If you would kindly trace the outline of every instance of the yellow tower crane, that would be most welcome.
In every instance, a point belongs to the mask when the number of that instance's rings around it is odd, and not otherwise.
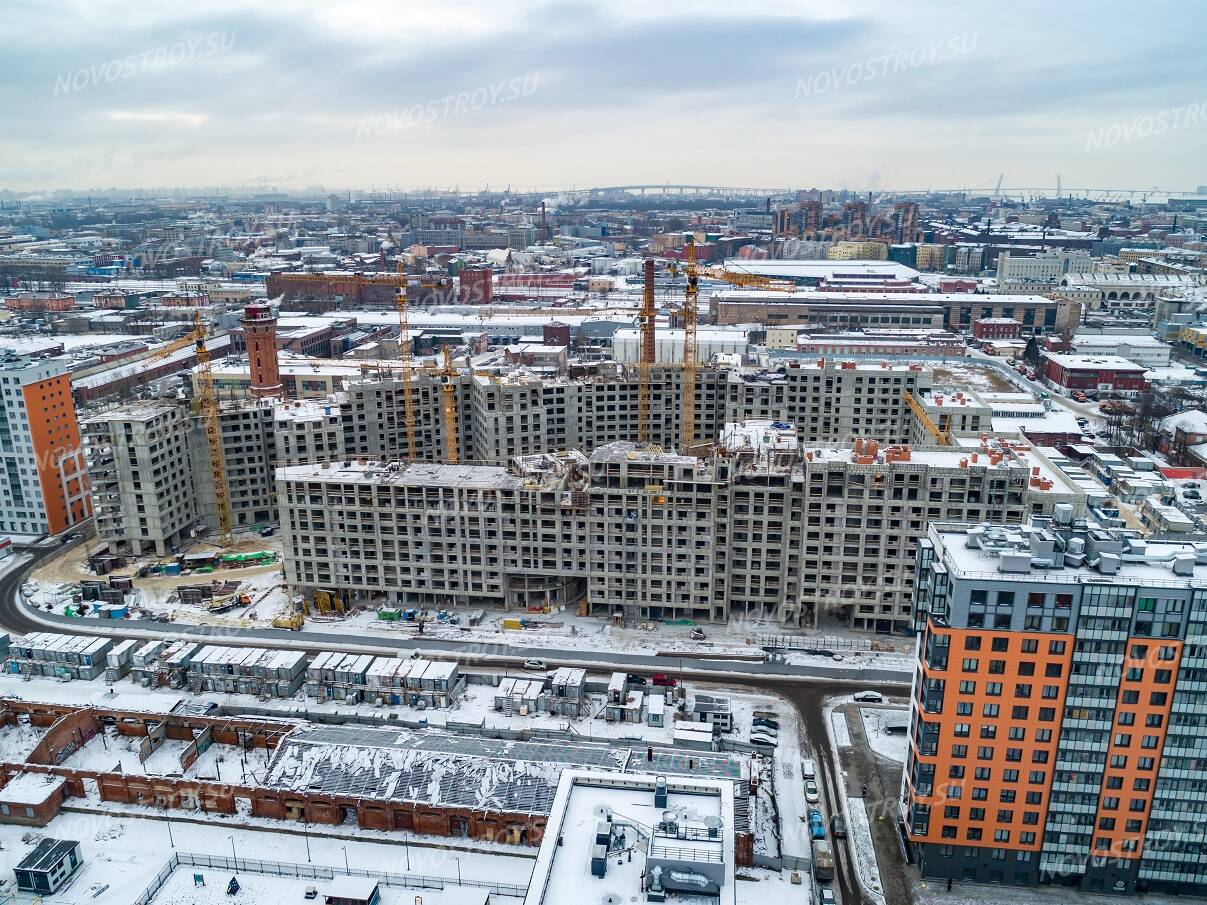
[[[948,446],[954,443],[950,433],[946,428],[950,424],[949,416],[945,420],[943,429],[935,424],[920,401],[908,388],[903,390],[903,397],[911,411],[927,432],[934,437],[937,445]]]
[[[193,331],[198,367],[198,410],[205,427],[217,512],[219,541],[222,546],[229,546],[233,538],[233,520],[227,483],[218,406],[211,365],[213,359],[205,344],[205,330],[199,311],[195,311],[193,318]]]
[[[446,462],[453,464],[458,463],[458,430],[455,381],[457,377],[457,370],[453,367],[450,347],[446,344],[442,349],[443,367],[439,374],[442,379],[443,424]]]
[[[413,376],[411,364],[411,344],[407,310],[407,283],[401,255],[399,255],[397,266],[398,279],[396,300],[400,332],[398,341],[404,406],[404,417],[409,459],[414,460],[418,458],[416,443],[415,410],[413,391]]]
[[[651,257],[644,262],[643,285],[643,302],[640,315],[640,346],[638,368],[639,381],[638,416],[638,440],[642,443],[649,443],[652,437],[650,372],[656,358],[656,315],[654,281],[655,264]]]
[[[698,274],[696,264],[695,236],[690,234],[686,236],[685,269],[687,281],[683,311],[684,341],[683,355],[682,430],[683,453],[695,442],[695,406],[698,359],[697,332],[698,310]]]

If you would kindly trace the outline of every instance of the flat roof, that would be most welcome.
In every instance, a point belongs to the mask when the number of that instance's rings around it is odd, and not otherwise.
[[[521,479],[500,466],[484,465],[457,465],[444,463],[404,462],[385,463],[377,460],[362,463],[354,459],[350,464],[332,463],[325,467],[321,463],[281,467],[276,470],[277,480],[316,482],[338,484],[360,483],[405,486],[457,486],[474,489],[505,489],[519,486]]]
[[[736,901],[734,799],[733,783],[692,777],[666,777],[667,795],[666,808],[655,806],[656,774],[615,775],[585,770],[566,770],[562,775],[523,905],[563,905],[570,902],[602,901],[609,893],[619,901],[644,898],[642,883],[648,856],[681,857],[685,863],[717,864],[721,881],[717,905],[733,905]],[[592,875],[591,864],[598,827],[610,814],[614,831],[624,831],[627,844],[633,844],[633,860],[609,859],[604,879]],[[685,830],[684,839],[660,835],[657,828],[670,813]],[[717,827],[717,838],[709,838],[708,826]]]
[[[1207,564],[1198,564],[1200,556],[1207,563],[1207,544],[1192,542],[1176,542],[1144,540],[1144,559],[1121,559],[1116,572],[1107,574],[1089,565],[1090,558],[1080,565],[1066,564],[1060,568],[1038,565],[1004,571],[999,570],[1001,557],[985,549],[966,546],[970,533],[978,528],[988,531],[1000,531],[1020,553],[1030,553],[1027,540],[1032,529],[1027,526],[941,526],[937,532],[943,543],[945,564],[964,577],[1013,582],[1027,580],[1036,582],[1122,584],[1171,588],[1207,587]],[[1170,564],[1178,554],[1191,556],[1196,561],[1192,574],[1183,576],[1175,575]],[[1112,536],[1108,529],[1096,529],[1101,535]]]
[[[65,784],[64,778],[56,775],[22,772],[12,779],[0,791],[0,802],[24,805],[35,805],[43,803]]]
[[[1044,352],[1043,357],[1063,368],[1074,370],[1100,370],[1105,369],[1142,373],[1147,369],[1127,359],[1112,355],[1085,355],[1050,353]]]

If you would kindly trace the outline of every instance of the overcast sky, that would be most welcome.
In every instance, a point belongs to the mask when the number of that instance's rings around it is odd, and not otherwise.
[[[984,3],[751,0],[552,0],[362,0],[63,2],[0,0],[5,39],[0,55],[0,189],[265,185],[283,188],[554,188],[656,182],[774,187],[992,188],[1001,173],[1004,187],[1070,187],[1192,189],[1207,182],[1207,2],[1054,0]]]

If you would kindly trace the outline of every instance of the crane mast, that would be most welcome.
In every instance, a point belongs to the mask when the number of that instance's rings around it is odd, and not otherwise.
[[[639,352],[638,374],[639,378],[639,397],[638,438],[640,443],[649,443],[651,439],[651,398],[650,373],[656,357],[654,273],[656,264],[652,258],[647,258],[644,263],[643,302],[640,314],[640,334],[641,344]]]
[[[415,412],[413,393],[413,376],[411,362],[411,344],[407,310],[407,283],[401,253],[397,262],[397,286],[398,290],[396,300],[400,333],[398,342],[404,407],[404,417],[408,458],[414,460],[418,458],[416,445]]]
[[[698,289],[698,275],[696,265],[695,236],[690,234],[686,237],[685,268],[687,281],[683,313],[684,321],[682,416],[682,453],[695,442],[695,411],[696,381],[698,360],[697,331],[698,307],[697,303]]]
[[[219,539],[222,546],[229,546],[233,537],[233,520],[227,484],[219,415],[211,365],[211,356],[205,344],[205,332],[199,312],[194,312],[194,333],[199,382],[199,411],[205,426],[217,511]]]
[[[442,378],[443,424],[444,430],[445,458],[448,463],[454,464],[458,463],[458,439],[455,379],[458,372],[453,368],[450,347],[446,345],[442,348],[443,360],[443,368],[440,374]]]

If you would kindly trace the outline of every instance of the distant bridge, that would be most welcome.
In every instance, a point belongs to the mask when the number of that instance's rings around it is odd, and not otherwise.
[[[588,188],[562,191],[555,193],[562,197],[579,200],[598,198],[614,198],[625,195],[698,196],[729,198],[756,198],[794,196],[797,190],[789,188],[734,187],[710,185],[664,184],[639,184]]]

